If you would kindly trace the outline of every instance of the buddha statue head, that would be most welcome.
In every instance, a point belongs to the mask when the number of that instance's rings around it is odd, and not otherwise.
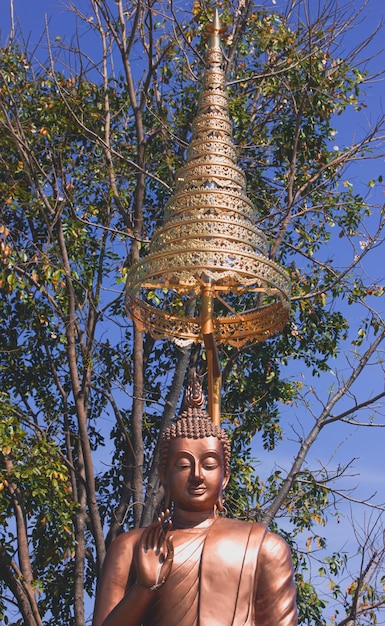
[[[189,510],[207,511],[215,508],[219,511],[223,511],[222,496],[223,490],[227,484],[230,474],[230,461],[231,451],[229,439],[224,429],[214,424],[207,412],[202,408],[204,399],[200,385],[195,376],[192,381],[187,387],[185,394],[182,412],[173,424],[163,432],[161,439],[159,474],[166,493],[166,504],[168,508],[173,501],[177,506],[182,506]]]

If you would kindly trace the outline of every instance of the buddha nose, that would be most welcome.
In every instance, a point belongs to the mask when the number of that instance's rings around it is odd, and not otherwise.
[[[203,480],[203,476],[201,464],[199,463],[195,463],[193,467],[193,474],[192,479],[193,477],[194,482],[200,482]]]

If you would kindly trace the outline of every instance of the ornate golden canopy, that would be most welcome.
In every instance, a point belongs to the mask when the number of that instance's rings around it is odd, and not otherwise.
[[[204,341],[205,325],[208,319],[214,342],[240,346],[251,340],[263,341],[283,328],[289,316],[290,283],[286,271],[268,258],[268,244],[265,236],[255,225],[255,209],[246,194],[246,182],[244,172],[237,166],[237,155],[232,139],[232,125],[230,120],[220,40],[221,27],[217,13],[211,26],[203,88],[199,100],[198,112],[192,126],[192,135],[185,164],[177,173],[174,193],[166,205],[164,223],[154,234],[148,254],[131,268],[127,276],[126,305],[130,315],[139,327],[149,332],[156,338],[171,337],[180,344]]]

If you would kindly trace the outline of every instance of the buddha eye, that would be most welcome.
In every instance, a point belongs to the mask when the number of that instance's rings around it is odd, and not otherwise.
[[[219,464],[217,460],[209,458],[210,459],[206,459],[203,464],[203,468],[206,470],[213,470],[217,468]]]
[[[183,470],[190,469],[191,467],[191,463],[189,460],[185,459],[180,459],[177,463],[176,465],[178,469]]]

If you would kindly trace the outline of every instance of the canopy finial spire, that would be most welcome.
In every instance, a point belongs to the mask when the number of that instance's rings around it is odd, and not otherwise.
[[[221,49],[221,45],[220,36],[226,30],[222,27],[221,23],[218,10],[216,7],[213,20],[209,23],[207,27],[207,31],[210,35],[208,44],[210,49]]]
[[[209,38],[203,82],[184,165],[177,171],[174,192],[166,203],[164,220],[154,234],[147,254],[131,267],[127,275],[126,306],[138,327],[149,332],[156,338],[171,337],[182,347],[193,341],[204,343],[210,354],[214,354],[214,346],[220,343],[239,347],[250,341],[263,341],[281,330],[288,320],[290,299],[290,281],[286,270],[269,258],[269,241],[256,225],[257,212],[247,194],[245,173],[238,164],[237,151],[233,141],[223,54],[220,37],[225,30],[221,24],[217,9],[207,29]],[[219,375],[216,358],[213,367],[207,366],[217,381]],[[209,392],[209,398],[216,394]]]

